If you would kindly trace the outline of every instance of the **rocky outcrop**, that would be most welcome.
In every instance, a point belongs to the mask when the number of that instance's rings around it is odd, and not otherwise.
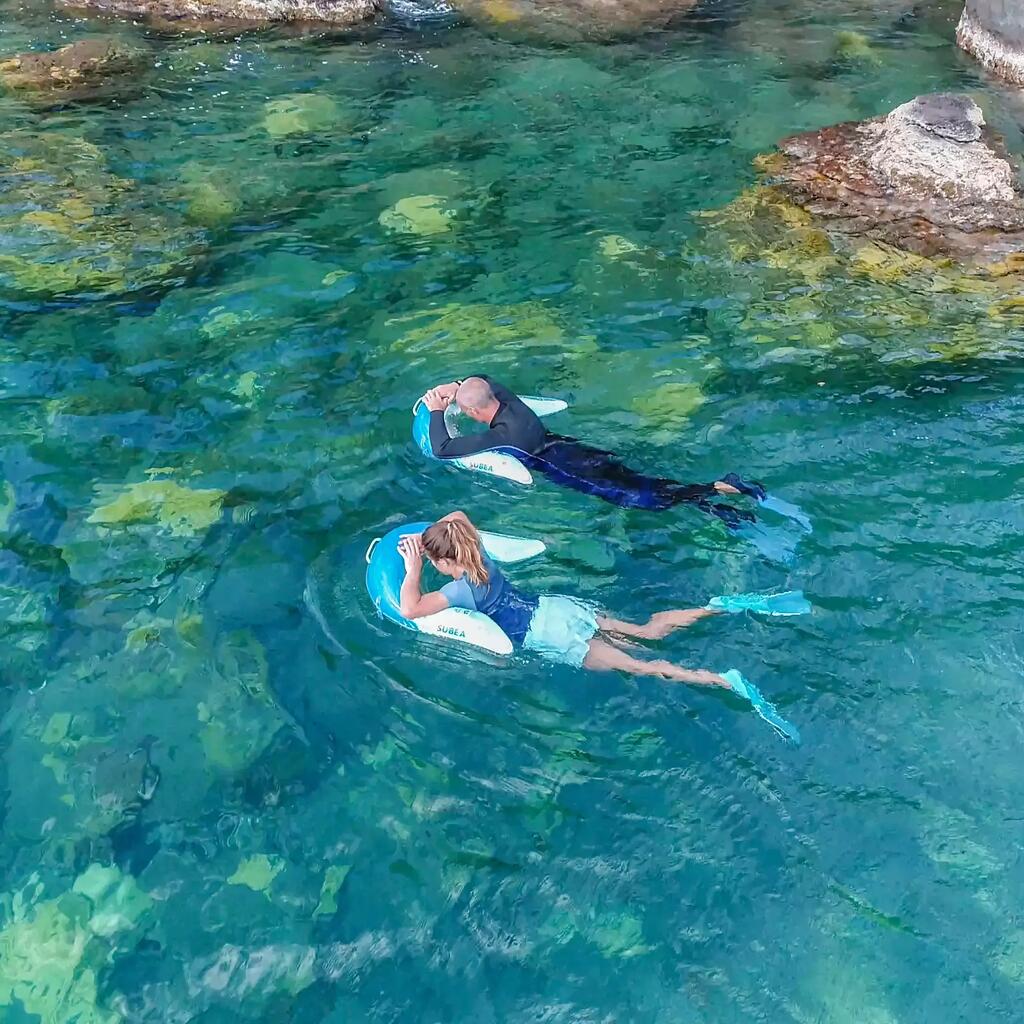
[[[957,43],[986,67],[1002,77],[1013,82],[1024,84],[1024,6],[1017,0],[967,0],[957,31]]]
[[[54,94],[78,96],[106,89],[112,80],[134,70],[140,62],[141,53],[113,38],[87,38],[52,51],[22,53],[0,61],[0,80],[8,89],[23,90],[38,94]]]
[[[352,26],[373,17],[378,8],[378,0],[59,0],[68,7],[140,17],[163,23],[173,22],[180,27],[203,27],[232,23],[240,26],[287,22],[301,23],[305,22],[341,26]]]
[[[773,176],[771,184],[794,203],[823,221],[834,232],[865,236],[922,256],[950,256],[966,262],[994,265],[1024,250],[1024,199],[1015,172],[984,129],[983,113],[970,97],[954,94],[936,94],[916,98],[883,117],[837,125],[791,137],[779,144],[780,154],[763,162]]]
[[[691,9],[698,0],[453,0],[453,5],[472,19],[491,24],[557,36],[580,37],[598,37],[639,31],[665,26],[674,17]]]

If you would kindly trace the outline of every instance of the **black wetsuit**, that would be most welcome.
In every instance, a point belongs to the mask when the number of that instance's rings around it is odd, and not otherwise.
[[[685,503],[694,505],[734,528],[755,518],[752,514],[729,505],[711,501],[719,494],[713,484],[685,484],[671,479],[650,477],[625,466],[614,454],[547,431],[539,417],[512,392],[486,375],[479,374],[490,386],[500,406],[486,432],[451,438],[442,411],[431,412],[429,435],[433,454],[440,459],[460,458],[489,451],[505,451],[560,484],[601,498],[620,507],[663,510]]]
[[[443,411],[431,411],[429,436],[434,456],[442,459],[463,457],[502,448],[511,448],[531,455],[543,447],[549,436],[539,417],[514,394],[493,379],[481,374],[476,376],[488,383],[499,404],[499,409],[490,422],[489,431],[452,438],[448,433]]]

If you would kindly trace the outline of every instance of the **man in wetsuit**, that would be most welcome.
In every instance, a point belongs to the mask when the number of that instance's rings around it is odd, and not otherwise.
[[[664,510],[682,503],[692,504],[735,528],[756,518],[749,512],[727,505],[710,501],[721,494],[745,494],[760,501],[765,492],[761,485],[746,482],[734,474],[709,484],[685,484],[670,479],[649,477],[623,465],[613,454],[548,432],[537,415],[514,394],[489,376],[482,374],[432,388],[421,399],[430,412],[429,438],[433,454],[440,459],[460,458],[487,451],[505,451],[564,486],[592,494],[621,507]],[[444,411],[454,401],[468,417],[489,426],[486,432],[451,438],[445,423]]]

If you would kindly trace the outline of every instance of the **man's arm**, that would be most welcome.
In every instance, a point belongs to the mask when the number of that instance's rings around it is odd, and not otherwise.
[[[465,457],[487,451],[503,445],[503,431],[498,428],[492,428],[480,433],[452,438],[448,431],[443,411],[437,410],[430,413],[429,435],[432,453],[436,458],[447,459]]]

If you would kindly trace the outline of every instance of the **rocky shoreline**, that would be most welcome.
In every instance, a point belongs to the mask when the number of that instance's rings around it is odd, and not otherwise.
[[[63,6],[80,12],[116,15],[180,27],[255,27],[272,23],[305,22],[342,27],[356,26],[374,17],[380,8],[377,0],[60,0]]]
[[[782,140],[777,154],[762,161],[770,173],[769,183],[838,235],[865,236],[922,257],[948,256],[969,265],[997,267],[1024,250],[1024,199],[1016,173],[1002,151],[998,140],[987,131],[982,111],[969,96],[946,93],[918,97],[896,108],[887,116],[827,127]]]
[[[303,24],[340,28],[359,26],[388,11],[388,0],[57,0],[63,7],[85,14],[104,14],[139,20],[160,26],[207,31],[222,28],[256,28],[272,24]],[[598,37],[660,28],[695,6],[698,0],[453,0],[441,7],[486,26],[548,34],[556,38],[573,37]]]

